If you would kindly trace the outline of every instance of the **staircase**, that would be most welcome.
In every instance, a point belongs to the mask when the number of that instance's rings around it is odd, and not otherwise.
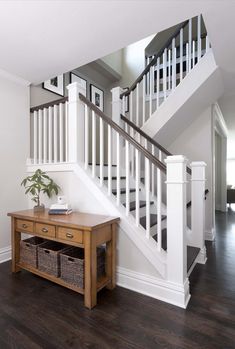
[[[57,167],[57,171],[71,169],[108,213],[121,216],[120,234],[124,233],[152,266],[158,275],[155,279],[142,277],[142,284],[137,285],[137,273],[130,276],[127,272],[123,282],[123,269],[120,269],[120,284],[185,308],[190,298],[188,276],[196,262],[205,263],[206,259],[204,219],[205,171],[206,164],[202,162],[193,162],[188,167],[188,160],[182,155],[174,156],[140,129],[140,115],[142,115],[142,124],[147,121],[147,113],[152,116],[155,94],[157,107],[167,99],[173,88],[180,83],[186,74],[185,67],[193,67],[200,58],[204,51],[200,43],[200,31],[198,26],[197,52],[194,43],[183,43],[183,30],[187,27],[192,29],[192,19],[180,25],[175,34],[157,56],[152,58],[144,71],[128,91],[120,94],[121,88],[113,89],[113,111],[111,119],[85,97],[84,87],[76,83],[68,85],[69,97],[31,109],[31,151],[28,167],[29,171],[45,166],[47,170]],[[191,229],[187,228],[186,218],[187,212],[186,191],[190,185],[191,199]],[[167,62],[166,58],[171,56],[168,49],[171,42],[172,63]],[[129,98],[129,113],[124,112]],[[177,56],[178,35],[180,57]],[[160,94],[160,79],[164,88]],[[141,84],[143,93],[141,99],[139,93]],[[154,90],[154,76],[156,76],[156,89]],[[186,46],[186,62],[183,53]],[[196,21],[200,25],[200,16]],[[190,181],[187,185],[187,179],[190,175]],[[190,53],[192,47],[192,58]],[[178,63],[180,68],[178,73]]]

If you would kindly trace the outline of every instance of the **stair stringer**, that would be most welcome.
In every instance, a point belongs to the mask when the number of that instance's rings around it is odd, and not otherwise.
[[[74,172],[84,184],[87,188],[96,198],[100,203],[104,207],[108,214],[113,215],[120,217],[120,228],[126,233],[129,238],[141,252],[144,256],[152,265],[161,276],[166,280],[167,272],[166,268],[167,258],[167,254],[164,250],[158,251],[156,243],[151,236],[148,240],[145,236],[145,230],[141,226],[139,227],[136,226],[134,217],[132,215],[126,216],[125,212],[125,208],[121,205],[117,206],[114,195],[108,196],[108,191],[105,186],[101,187],[98,178],[92,178],[91,169],[85,170],[83,164],[73,164],[73,170]]]
[[[187,75],[177,87],[172,91],[168,97],[145,123],[142,127],[143,131],[153,138],[156,137],[157,141],[166,147],[173,142],[175,138],[179,136],[197,117],[204,110],[223,94],[224,87],[219,68],[216,64],[212,50],[209,50]]]

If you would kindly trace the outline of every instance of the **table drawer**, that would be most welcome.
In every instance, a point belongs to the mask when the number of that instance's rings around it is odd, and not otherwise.
[[[74,229],[62,227],[59,227],[58,230],[58,238],[63,240],[72,241],[78,243],[83,243],[83,231],[81,230]]]
[[[36,234],[38,234],[42,235],[46,237],[46,236],[48,237],[55,238],[56,234],[56,231],[55,226],[51,225],[36,223],[36,230],[35,228]]]
[[[16,222],[16,226],[17,230],[20,230],[22,232],[26,232],[33,233],[34,231],[34,226],[33,222],[25,220],[17,219]]]

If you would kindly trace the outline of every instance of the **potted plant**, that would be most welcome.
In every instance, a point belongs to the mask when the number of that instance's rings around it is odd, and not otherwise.
[[[37,212],[43,211],[46,207],[41,203],[40,198],[41,193],[46,194],[50,199],[54,193],[56,196],[61,188],[44,172],[39,169],[37,169],[33,175],[29,176],[24,179],[23,180],[21,184],[22,185],[26,188],[25,194],[29,194],[28,193],[32,195],[32,199],[36,204],[36,206],[34,206],[34,211]]]

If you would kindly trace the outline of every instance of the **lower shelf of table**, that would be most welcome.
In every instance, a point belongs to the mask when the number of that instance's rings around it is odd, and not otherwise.
[[[85,293],[85,290],[81,288],[77,287],[66,282],[61,279],[43,272],[35,268],[28,265],[26,265],[22,263],[18,263],[17,266],[21,269],[23,269],[39,276],[55,283],[72,290],[78,293],[83,294]],[[97,279],[97,291],[99,291],[110,283],[110,279],[105,275]]]

